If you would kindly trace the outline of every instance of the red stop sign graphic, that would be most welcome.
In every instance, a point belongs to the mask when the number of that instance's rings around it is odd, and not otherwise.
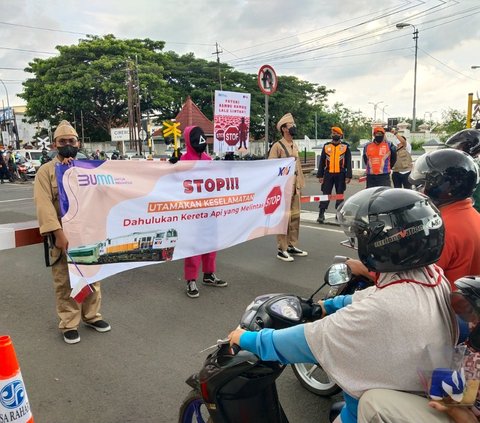
[[[216,134],[216,137],[218,141],[224,141],[224,133],[223,129],[218,129],[215,134]]]
[[[226,143],[230,146],[234,146],[238,143],[239,139],[239,132],[237,127],[231,126],[225,131],[224,137]]]
[[[275,186],[270,192],[267,197],[265,201],[264,208],[264,212],[266,215],[271,214],[273,214],[280,205],[281,204],[282,194],[281,188],[279,186]]]

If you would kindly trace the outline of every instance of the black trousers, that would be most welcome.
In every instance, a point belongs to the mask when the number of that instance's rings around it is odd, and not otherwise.
[[[408,180],[408,176],[409,176],[411,172],[405,173],[396,172],[392,172],[392,178],[393,184],[395,188],[403,188],[410,189],[413,187],[412,186]]]
[[[335,194],[343,194],[346,188],[346,184],[345,180],[346,178],[345,173],[330,173],[326,172],[324,176],[324,180],[321,186],[322,194],[325,195],[330,195],[335,187]],[[328,208],[330,201],[321,201],[319,204],[319,208],[324,211]],[[336,200],[335,208],[337,208],[344,200]]]
[[[381,186],[384,186],[391,187],[391,183],[390,176],[389,174],[381,174],[377,175],[367,175],[366,186],[366,188]]]

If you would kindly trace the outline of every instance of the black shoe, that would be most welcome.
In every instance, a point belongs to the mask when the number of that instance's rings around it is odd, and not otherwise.
[[[80,338],[79,334],[77,330],[68,330],[64,332],[63,333],[63,337],[64,341],[68,344],[75,344],[80,342]]]
[[[94,329],[98,332],[107,332],[111,330],[111,327],[106,321],[102,320],[97,320],[99,321],[91,322],[85,322],[85,325]]]
[[[287,252],[289,255],[302,256],[308,256],[308,252],[305,251],[293,246],[289,246],[287,250]]]
[[[325,214],[324,210],[321,210],[319,214],[319,218],[318,216],[317,221],[319,223],[324,223],[325,219]]]
[[[196,281],[194,280],[189,280],[188,282],[187,280],[186,292],[187,296],[188,296],[191,298],[195,298],[199,297],[199,292],[196,285]]]
[[[213,273],[204,273],[204,274],[202,282],[203,284],[209,286],[221,287],[225,287],[229,284],[227,282],[220,279],[216,277],[217,276]]]

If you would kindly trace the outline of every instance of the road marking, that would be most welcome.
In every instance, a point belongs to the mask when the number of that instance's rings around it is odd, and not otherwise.
[[[344,233],[342,230],[332,229],[327,228],[323,227],[314,226],[310,226],[307,224],[302,224],[299,226],[305,227],[311,229],[319,230],[324,231],[340,233]]]
[[[17,199],[5,200],[0,200],[0,203],[14,202],[18,201],[33,200],[33,198],[21,198]]]

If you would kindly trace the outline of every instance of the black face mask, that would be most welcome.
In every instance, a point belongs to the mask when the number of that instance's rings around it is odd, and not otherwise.
[[[341,137],[342,136],[337,135],[333,135],[332,138],[333,141],[340,141]]]
[[[199,154],[200,154],[206,151],[207,146],[207,142],[206,137],[203,130],[199,127],[195,127],[191,130],[190,135],[190,143],[193,149]]]
[[[58,154],[62,156],[64,158],[75,158],[78,152],[79,148],[71,145],[67,145],[58,148]]]
[[[374,138],[374,142],[379,143],[380,143],[384,140],[384,136],[382,135],[380,136],[375,136]]]
[[[293,137],[294,136],[297,134],[297,130],[296,126],[293,126],[288,129],[289,134]]]

